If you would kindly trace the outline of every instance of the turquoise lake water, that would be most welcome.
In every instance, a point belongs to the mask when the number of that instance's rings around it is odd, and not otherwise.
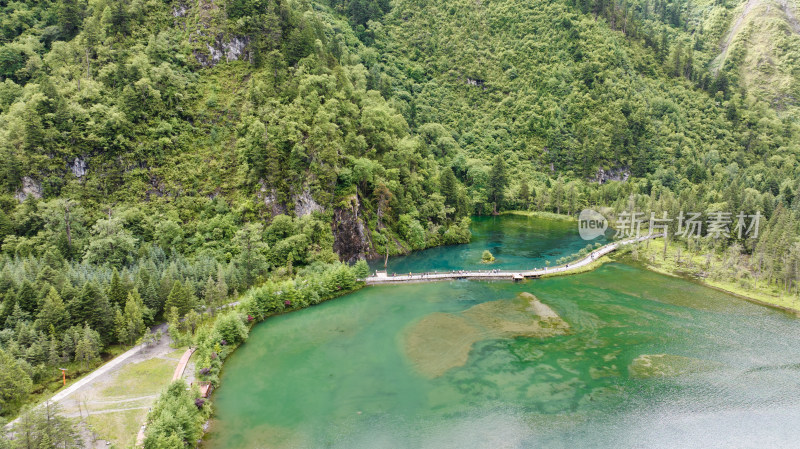
[[[354,293],[304,310],[268,319],[254,328],[249,339],[226,363],[221,386],[214,394],[215,417],[205,448],[507,448],[660,447],[799,447],[800,443],[800,321],[792,315],[761,307],[681,279],[664,276],[616,262],[584,274],[517,283],[464,281],[368,287]],[[432,317],[454,317],[483,303],[513,299],[521,292],[532,293],[570,324],[569,334],[541,338],[478,338],[464,363],[434,377],[422,373],[409,351],[410,335],[419,330],[419,323]],[[563,222],[527,223],[541,228],[526,231],[517,216],[475,220],[476,238],[472,244],[431,250],[390,261],[408,271],[432,270],[436,267],[470,268],[474,255],[489,246],[503,264],[525,264],[527,259],[556,259],[584,245]],[[647,360],[659,369],[641,368]],[[426,266],[422,253],[427,253],[432,265]],[[435,338],[465,338],[457,334]]]

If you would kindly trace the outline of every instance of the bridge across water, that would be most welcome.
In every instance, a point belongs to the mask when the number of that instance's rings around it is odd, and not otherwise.
[[[477,271],[459,270],[444,272],[413,273],[398,275],[391,275],[379,271],[365,279],[366,285],[390,284],[394,283],[443,281],[464,279],[483,280],[512,280],[516,281],[526,279],[537,278],[547,275],[559,273],[566,274],[579,270],[583,267],[590,264],[601,257],[612,252],[625,245],[663,236],[663,234],[655,234],[632,238],[611,243],[596,249],[580,260],[555,267],[538,268],[530,270],[481,270]]]

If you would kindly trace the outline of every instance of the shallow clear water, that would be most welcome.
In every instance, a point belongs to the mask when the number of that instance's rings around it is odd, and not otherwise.
[[[577,222],[570,220],[553,220],[544,218],[513,215],[473,217],[471,226],[472,238],[470,244],[437,247],[415,252],[405,256],[389,257],[387,268],[388,272],[400,273],[430,271],[505,269],[530,269],[546,267],[546,260],[554,266],[559,258],[575,254],[590,243],[581,239],[579,235]],[[489,250],[496,259],[492,264],[485,264],[480,261],[484,250]],[[370,260],[371,269],[383,269],[384,259]],[[590,242],[604,244],[608,242],[605,238],[601,237]]]
[[[314,307],[267,320],[254,328],[249,340],[227,361],[220,386],[213,398],[216,414],[206,448],[383,448],[768,447],[798,447],[800,439],[800,321],[790,315],[760,307],[684,280],[659,275],[623,264],[610,264],[590,273],[521,283],[464,281],[370,287]],[[530,292],[561,315],[573,328],[569,335],[546,338],[489,339],[475,343],[465,364],[429,379],[418,372],[404,350],[407,335],[418,321],[435,313],[458,313],[480,303],[514,297],[520,292]],[[666,377],[635,377],[629,367],[636,358],[649,353],[690,357],[698,368]]]

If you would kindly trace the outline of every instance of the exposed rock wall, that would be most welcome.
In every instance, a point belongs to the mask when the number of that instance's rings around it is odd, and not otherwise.
[[[321,212],[325,209],[313,199],[309,191],[305,190],[301,195],[296,195],[294,199],[295,207],[295,214],[298,218],[312,213],[313,212]]]
[[[231,62],[237,60],[245,60],[251,63],[251,55],[247,47],[249,41],[249,37],[215,35],[213,42],[206,42],[207,53],[197,50],[193,51],[194,56],[201,65],[206,68],[212,67],[223,61]]]
[[[369,229],[365,225],[359,216],[359,204],[357,203],[351,208],[346,208],[338,207],[334,209],[334,216],[332,226],[334,238],[333,250],[339,255],[341,261],[352,263],[360,259],[370,257],[376,257],[377,255],[372,248]]]
[[[73,162],[69,166],[70,170],[76,178],[81,178],[86,175],[88,171],[88,167],[87,163],[85,159],[81,157],[76,157]]]
[[[276,190],[273,188],[269,188],[262,179],[260,182],[261,188],[257,194],[259,199],[264,202],[265,206],[269,209],[271,216],[275,216],[288,213],[286,207],[278,199]]]
[[[600,184],[602,184],[608,181],[626,181],[630,176],[630,171],[627,167],[623,167],[619,168],[606,170],[602,167],[598,169],[594,179]]]
[[[15,197],[18,201],[22,202],[30,196],[32,196],[35,198],[42,198],[42,188],[41,183],[28,176],[24,176],[22,179],[22,185],[20,189],[15,193]]]

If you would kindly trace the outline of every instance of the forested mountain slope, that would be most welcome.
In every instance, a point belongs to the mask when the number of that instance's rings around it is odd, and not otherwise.
[[[682,177],[698,183],[719,163],[725,166],[735,162],[741,170],[765,173],[761,164],[773,156],[788,157],[793,168],[798,150],[796,115],[778,115],[731,84],[729,71],[714,75],[708,64],[717,56],[721,17],[732,17],[726,6],[700,7],[678,2],[638,2],[619,12],[617,4],[571,4],[559,2],[506,1],[397,2],[382,26],[375,26],[375,48],[387,55],[381,67],[389,81],[384,93],[395,98],[414,98],[411,121],[422,129],[430,122],[440,123],[459,138],[456,142],[465,155],[483,159],[504,152],[514,166],[523,165],[521,173],[542,172],[552,177],[562,174],[594,180],[615,169],[640,177],[652,174],[671,187]],[[463,173],[469,171],[469,161],[454,155],[453,164]],[[752,186],[763,191],[763,184]]]
[[[800,23],[797,18],[797,2],[790,0],[748,0],[734,10],[735,19],[724,37],[720,46],[720,53],[712,63],[712,68],[717,71],[723,69],[735,75],[740,86],[756,97],[770,104],[779,111],[795,114],[800,103],[800,71],[797,66],[800,59]]]

